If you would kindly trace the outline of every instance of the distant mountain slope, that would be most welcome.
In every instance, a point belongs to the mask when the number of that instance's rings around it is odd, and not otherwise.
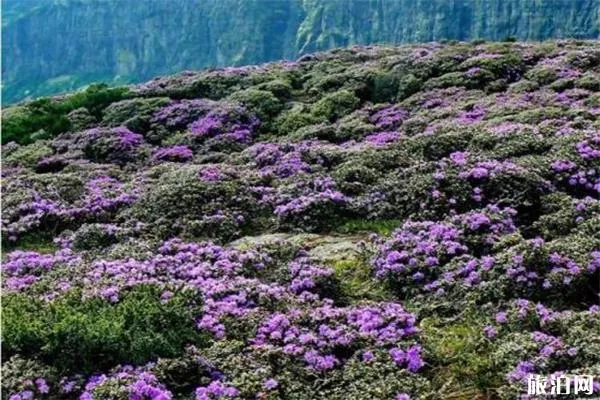
[[[2,92],[5,103],[73,89],[98,80],[114,83],[141,82],[159,74],[215,66],[252,64],[282,58],[294,58],[304,53],[352,44],[421,42],[447,39],[468,40],[478,38],[500,40],[510,36],[523,40],[570,37],[583,38],[598,38],[600,34],[600,2],[596,0],[370,0],[366,1],[320,0],[148,0],[141,1],[112,0],[3,0],[3,85]]]

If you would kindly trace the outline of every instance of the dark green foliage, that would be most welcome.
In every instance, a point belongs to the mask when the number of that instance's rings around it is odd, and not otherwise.
[[[397,94],[397,100],[402,100],[419,91],[422,86],[422,82],[416,77],[412,74],[408,74],[400,79],[398,83]]]
[[[586,73],[579,79],[575,82],[575,86],[579,88],[585,89],[596,92],[600,90],[600,78],[596,75],[590,73]]]
[[[86,108],[82,107],[74,110],[70,112],[67,116],[70,122],[70,129],[74,131],[78,131],[86,129],[91,127],[96,123],[96,119],[90,113]]]
[[[276,97],[281,100],[285,100],[289,99],[292,95],[292,86],[288,82],[280,80],[275,79],[264,83],[257,86],[257,90],[258,89],[271,92]]]
[[[205,342],[195,326],[194,319],[199,306],[197,297],[190,293],[178,293],[166,303],[161,304],[159,291],[152,287],[139,287],[124,295],[116,305],[101,299],[81,300],[81,294],[76,291],[61,299],[50,303],[45,303],[20,294],[12,294],[3,298],[3,330],[2,351],[7,358],[16,353],[40,359],[65,374],[77,372],[91,372],[106,369],[120,363],[142,363],[157,357],[172,357],[182,354],[186,344],[200,345]]]
[[[375,103],[384,103],[395,99],[399,89],[401,90],[401,97],[409,97],[405,94],[411,90],[407,90],[407,89],[405,80],[403,78],[404,86],[399,88],[400,75],[395,73],[382,71],[376,71],[368,74],[369,90],[369,94],[368,96],[369,100]]]
[[[551,68],[536,68],[529,71],[525,74],[525,78],[530,81],[534,82],[540,85],[547,85],[553,82],[557,79],[557,75],[555,70]]]
[[[80,251],[85,250],[100,249],[117,242],[116,235],[107,230],[106,228],[101,225],[95,224],[86,224],[79,228],[72,237],[73,243],[72,242],[73,249]]]
[[[325,122],[325,118],[320,118],[313,116],[305,105],[297,105],[282,113],[274,122],[278,133],[283,136],[296,132],[299,129],[303,127],[321,122]]]
[[[109,88],[105,85],[95,84],[83,91],[66,97],[62,99],[50,99],[46,98],[27,103],[4,115],[2,119],[2,144],[14,141],[23,145],[32,142],[34,133],[43,130],[50,138],[70,129],[72,124],[67,115],[72,111],[84,107],[97,122],[101,117],[104,109],[110,104],[127,96],[128,88]]]
[[[55,153],[44,141],[37,141],[37,142],[24,146],[20,147],[6,155],[5,156],[5,162],[10,165],[17,166],[33,167],[44,158]]]
[[[351,92],[347,90],[340,90],[340,91],[327,95],[314,104],[312,108],[312,114],[317,117],[326,119],[330,121],[334,121],[354,110],[359,106],[360,100]]]
[[[537,82],[528,80],[527,79],[523,79],[521,80],[516,82],[510,85],[508,89],[508,92],[515,93],[522,93],[531,92],[536,90],[539,88],[539,84]]]
[[[228,97],[232,100],[237,101],[244,105],[248,111],[255,113],[261,120],[266,120],[272,118],[278,114],[284,106],[272,92],[264,90],[252,89],[241,90]]]
[[[333,176],[342,190],[347,193],[354,194],[360,193],[372,185],[378,178],[378,171],[354,160],[352,160],[338,166],[334,171]]]
[[[112,103],[104,110],[103,115],[102,123],[111,126],[116,126],[123,125],[135,132],[144,133],[149,129],[150,120],[154,112],[161,107],[169,103],[169,98],[136,98],[123,100]]]
[[[184,168],[157,169],[156,184],[148,192],[144,194],[129,212],[136,218],[144,222],[151,223],[157,235],[164,238],[179,235],[184,237],[203,238],[216,238],[229,239],[239,235],[241,229],[252,229],[253,225],[242,226],[237,222],[235,216],[252,214],[252,219],[246,218],[247,222],[260,225],[262,209],[244,183],[238,180],[232,180],[213,182],[205,182],[199,179],[201,169],[192,167]],[[218,214],[227,209],[225,218],[221,218]]]
[[[427,160],[433,161],[446,157],[451,153],[457,151],[462,151],[466,149],[470,141],[472,133],[467,130],[463,130],[462,132],[451,132],[434,135],[416,137],[412,139],[405,144],[408,150],[408,152],[421,155]]]

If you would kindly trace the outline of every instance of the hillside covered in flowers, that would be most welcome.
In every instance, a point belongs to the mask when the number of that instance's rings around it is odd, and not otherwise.
[[[183,73],[130,87],[112,88],[96,85],[72,95],[42,99],[3,110],[2,181],[2,314],[3,397],[12,400],[47,399],[189,399],[333,400],[394,399],[513,399],[526,392],[528,374],[595,374],[595,392],[600,392],[600,43],[591,41],[558,41],[534,44],[477,42],[385,47],[356,47],[306,55],[294,62]]]

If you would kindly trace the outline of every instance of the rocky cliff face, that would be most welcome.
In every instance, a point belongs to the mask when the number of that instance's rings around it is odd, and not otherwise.
[[[100,79],[113,84],[142,81],[156,75],[206,67],[249,64],[284,58],[294,58],[304,53],[353,44],[437,41],[446,39],[467,40],[479,38],[500,40],[510,36],[523,40],[539,40],[566,37],[597,38],[600,33],[600,3],[595,0],[371,0],[365,1],[317,0],[147,0],[139,2],[112,0],[3,0],[3,97],[6,102],[72,89]]]

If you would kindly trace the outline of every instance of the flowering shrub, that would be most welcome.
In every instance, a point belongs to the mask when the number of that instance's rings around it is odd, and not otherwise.
[[[81,394],[80,399],[108,398],[125,399],[145,399],[170,400],[173,398],[171,392],[164,388],[153,374],[140,368],[136,369],[131,366],[125,366],[109,376],[103,375],[92,376],[85,385],[85,391]]]
[[[558,376],[557,370],[588,371],[591,366],[593,371],[597,371],[597,358],[593,354],[599,347],[590,337],[581,337],[577,332],[586,324],[597,325],[599,309],[597,305],[591,307],[587,310],[575,311],[571,310],[557,311],[550,308],[541,303],[537,303],[523,299],[517,299],[511,303],[507,309],[496,314],[493,323],[485,327],[485,334],[493,345],[494,356],[503,363],[498,367],[505,371],[510,387],[503,390],[503,398],[508,398],[511,392],[526,390],[528,373]],[[598,388],[594,386],[594,392],[598,393]],[[514,351],[518,348],[519,352]]]
[[[307,182],[301,182],[282,187],[281,188],[275,199],[276,205],[274,213],[278,218],[281,224],[293,226],[303,226],[309,230],[321,230],[323,226],[327,226],[329,219],[337,217],[344,212],[349,199],[342,193],[335,189],[335,182],[330,177],[326,177]]]
[[[79,180],[72,182],[67,179],[60,183],[64,187],[40,187],[39,190],[26,188],[24,193],[17,192],[13,201],[19,202],[18,206],[4,214],[3,225],[3,235],[7,235],[9,240],[14,241],[22,235],[37,229],[43,230],[52,227],[64,227],[87,221],[100,220],[111,217],[120,207],[132,204],[137,196],[135,190],[128,191],[126,187],[116,179],[106,176],[98,176],[91,179],[84,184]]]
[[[153,157],[157,160],[174,161],[183,162],[188,161],[193,158],[193,152],[186,146],[173,146],[166,148],[162,148],[156,151]]]
[[[117,127],[109,130],[105,130],[94,128],[84,132],[82,136],[83,148],[85,155],[91,160],[95,162],[108,162],[117,164],[136,160],[137,152],[143,141],[142,135],[137,134],[124,127]]]
[[[224,150],[228,149],[233,145],[235,149],[238,144],[244,145],[250,143],[255,132],[260,124],[260,121],[252,115],[249,115],[243,107],[225,103],[210,111],[205,115],[191,123],[189,127],[190,131],[190,140],[194,143],[198,142],[202,143],[204,142],[212,148],[218,150]]]
[[[436,289],[438,294],[444,294],[443,283],[458,280],[469,286],[478,283],[480,279],[480,270],[489,270],[494,265],[494,258],[484,257],[479,262],[473,259],[465,259],[464,255],[485,255],[499,239],[515,230],[512,217],[516,212],[511,209],[501,209],[496,206],[489,206],[482,212],[474,212],[454,217],[447,223],[430,221],[405,223],[401,228],[394,232],[391,239],[384,242],[380,245],[377,256],[372,260],[376,276],[380,278],[389,277],[405,291],[414,286],[421,286],[428,291]],[[458,257],[465,263],[457,265],[449,262]],[[445,266],[451,266],[458,269],[449,269]]]
[[[337,308],[327,305],[306,311],[292,310],[288,315],[276,314],[267,318],[258,329],[257,335],[253,342],[253,346],[262,351],[282,353],[301,360],[309,368],[319,371],[327,371],[344,362],[344,358],[351,356],[350,350],[360,342],[380,349],[385,346],[393,346],[406,337],[418,332],[414,326],[415,320],[414,316],[406,312],[397,304],[390,303],[376,306],[357,307],[349,309]],[[414,345],[404,350],[394,347],[390,347],[389,355],[398,366],[404,367],[413,372],[417,372],[423,365],[420,346]],[[361,354],[364,361],[370,361],[374,355],[368,349]]]

